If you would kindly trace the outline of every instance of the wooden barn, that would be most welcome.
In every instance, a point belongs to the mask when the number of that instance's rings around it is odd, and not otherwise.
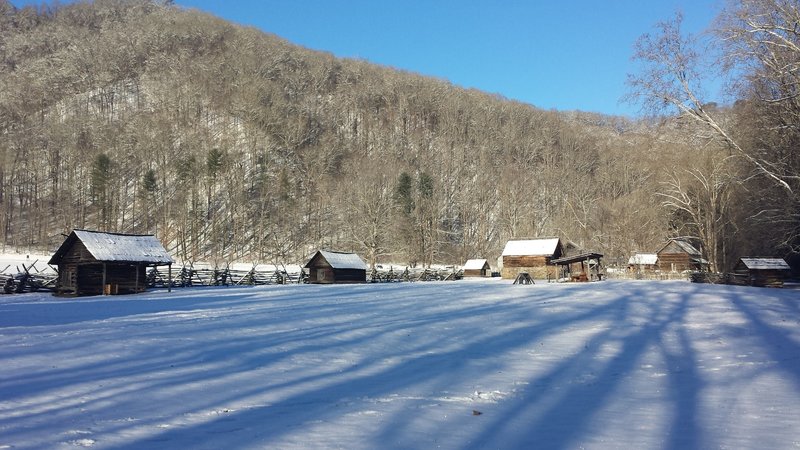
[[[366,278],[367,266],[364,262],[357,254],[321,250],[316,252],[304,267],[309,270],[309,282],[319,284],[366,283]]]
[[[489,263],[486,259],[470,259],[464,264],[463,269],[463,277],[487,277],[491,275],[491,271]]]
[[[539,239],[517,240],[508,241],[502,253],[502,266],[501,275],[503,279],[515,279],[520,272],[528,272],[532,278],[546,279],[555,279],[558,275],[556,266],[551,261],[563,256],[563,248],[559,238],[541,238]]]
[[[657,269],[658,255],[654,253],[637,253],[629,258],[628,267],[629,272],[636,273],[654,272]]]
[[[784,259],[780,258],[747,257],[740,259],[734,267],[731,279],[731,283],[763,287],[782,287],[784,279],[789,273],[791,269]]]
[[[56,285],[55,295],[64,296],[73,296],[138,293],[146,290],[146,268],[166,265],[170,266],[174,261],[155,236],[149,235],[138,235],[109,233],[84,230],[73,230],[50,259],[49,263],[58,267],[59,276]]]
[[[657,268],[663,272],[703,271],[708,270],[708,262],[702,256],[699,250],[685,240],[676,238],[672,239],[657,252]]]

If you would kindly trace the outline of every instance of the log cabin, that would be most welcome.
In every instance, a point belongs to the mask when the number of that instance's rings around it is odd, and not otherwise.
[[[366,283],[366,277],[367,265],[357,254],[322,250],[318,250],[311,258],[304,267],[309,273],[309,283],[322,284]]]
[[[684,239],[675,238],[668,241],[657,253],[657,268],[663,272],[705,271],[708,269],[708,261],[702,258],[701,252]]]
[[[174,261],[155,236],[112,233],[75,229],[71,232],[51,258],[49,264],[57,266],[59,275],[56,283],[55,296],[80,296],[108,294],[128,294],[146,291],[146,271],[148,267],[171,265]]]
[[[782,287],[784,280],[788,275],[791,269],[784,259],[780,258],[748,257],[740,259],[734,267],[730,280],[732,284],[741,284],[762,287]]]
[[[544,279],[555,279],[558,275],[556,266],[551,261],[564,255],[560,238],[537,238],[539,239],[513,240],[508,241],[501,255],[503,264],[501,272],[502,278],[514,280],[520,272],[528,272],[533,278]]]

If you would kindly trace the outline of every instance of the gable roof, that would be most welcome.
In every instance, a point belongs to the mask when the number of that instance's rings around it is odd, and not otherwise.
[[[662,253],[666,249],[671,246],[676,247],[675,249],[693,256],[701,257],[700,251],[696,249],[693,245],[683,239],[673,238],[668,241],[657,253],[658,254]]]
[[[49,264],[58,264],[75,243],[80,241],[95,260],[102,262],[133,262],[153,264],[170,264],[175,262],[158,239],[152,235],[141,235],[110,233],[76,229],[72,231],[52,257]]]
[[[784,259],[780,258],[741,258],[740,261],[747,269],[754,270],[789,270],[791,269]]]
[[[308,262],[304,267],[309,268],[311,264],[318,255],[321,255],[333,269],[348,269],[367,270],[367,265],[357,254],[322,250],[319,250]]]
[[[463,267],[463,270],[480,270],[484,268],[488,263],[486,259],[471,259],[467,260]]]
[[[633,265],[655,265],[657,262],[658,255],[649,253],[637,253],[629,258],[628,264]]]
[[[539,238],[541,239],[519,240],[509,240],[506,245],[501,256],[553,256],[558,248],[560,244],[559,238]]]

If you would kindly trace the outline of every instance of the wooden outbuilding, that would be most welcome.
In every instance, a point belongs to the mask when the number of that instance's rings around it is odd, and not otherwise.
[[[657,269],[658,255],[654,253],[637,253],[629,258],[628,265],[628,269],[630,272],[637,273],[653,272]]]
[[[464,277],[487,277],[491,275],[491,269],[489,264],[486,259],[471,259],[467,260],[462,269]]]
[[[666,243],[657,253],[657,268],[663,272],[705,271],[708,269],[708,262],[702,258],[701,252],[687,241],[683,239],[675,238]]]
[[[156,237],[152,235],[137,235],[101,232],[85,230],[73,230],[50,259],[49,264],[57,266],[59,274],[56,284],[55,296],[77,296],[111,294],[127,294],[146,291],[146,271],[148,267],[171,265],[174,261]]]
[[[564,257],[552,260],[551,262],[559,267],[559,279],[574,281],[601,281],[603,276],[601,263],[603,255],[595,252],[588,252],[577,255]]]
[[[304,267],[309,273],[309,282],[318,284],[366,283],[366,279],[367,265],[357,254],[322,250],[316,252]]]
[[[740,259],[734,267],[731,277],[731,283],[763,287],[782,287],[784,279],[789,273],[791,269],[784,259],[780,258],[748,257]]]
[[[514,240],[508,241],[502,253],[502,260],[503,266],[501,272],[502,278],[514,280],[520,272],[528,272],[533,278],[546,279],[557,279],[557,268],[551,261],[563,256],[563,248],[559,238],[540,238],[538,239]]]

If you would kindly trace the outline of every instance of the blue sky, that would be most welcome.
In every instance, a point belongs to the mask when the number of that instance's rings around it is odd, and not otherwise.
[[[722,0],[551,0],[510,1],[470,0],[416,0],[394,1],[368,0],[175,0],[179,6],[199,9],[240,24],[251,25],[305,47],[330,52],[337,56],[362,59],[379,64],[448,80],[456,85],[498,94],[546,109],[595,111],[610,114],[636,115],[638,108],[619,101],[626,91],[626,75],[636,70],[630,59],[634,42],[641,34],[652,31],[655,23],[672,17],[677,10],[684,14],[686,31],[694,33],[707,28],[722,6]],[[38,1],[11,0],[17,6]]]

